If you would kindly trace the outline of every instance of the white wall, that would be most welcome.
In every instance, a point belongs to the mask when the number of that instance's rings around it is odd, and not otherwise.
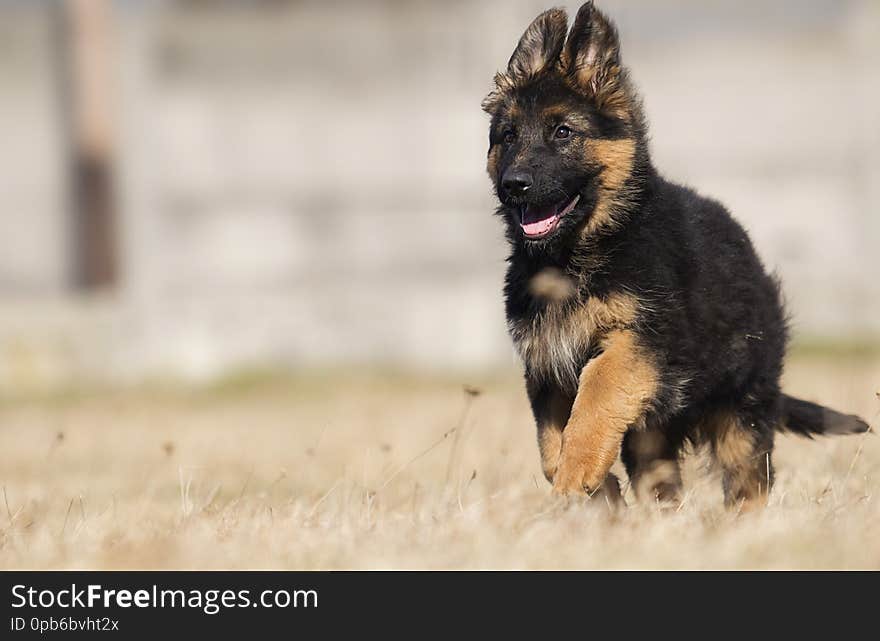
[[[325,364],[344,361],[393,362],[430,366],[489,366],[514,362],[504,331],[500,289],[505,249],[484,167],[487,121],[478,104],[524,28],[545,3],[492,1],[475,3],[274,3],[264,9],[191,10],[168,3],[125,2],[117,4],[117,86],[121,137],[119,194],[124,264],[116,301],[125,339],[112,341],[115,368],[129,372],[155,370],[206,376],[241,363]],[[849,337],[880,332],[880,288],[874,252],[880,243],[880,124],[877,107],[880,90],[880,6],[869,0],[760,3],[605,1],[600,4],[619,20],[626,59],[644,95],[652,127],[654,156],[662,171],[724,201],[750,230],[768,265],[781,273],[799,335]],[[14,290],[13,282],[41,291],[36,282],[61,282],[63,213],[57,190],[32,189],[33,210],[14,218],[13,209],[0,210],[0,229],[47,242],[38,251],[0,257],[0,297]],[[43,72],[27,66],[24,89],[8,84],[15,96],[39,95]],[[57,182],[51,135],[42,152],[46,184]],[[35,137],[43,122],[30,118],[18,133]],[[16,165],[17,159],[0,150],[0,163]]]

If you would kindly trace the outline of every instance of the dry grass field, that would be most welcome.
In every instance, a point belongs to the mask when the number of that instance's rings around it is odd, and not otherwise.
[[[0,406],[0,568],[27,568],[876,568],[880,567],[880,437],[872,435],[809,440],[780,436],[776,459],[778,483],[766,511],[739,515],[723,509],[718,478],[698,452],[686,466],[687,495],[677,511],[635,504],[627,491],[628,507],[614,512],[601,501],[567,503],[552,497],[540,473],[532,422],[518,377],[435,378],[361,372],[302,376],[243,376],[197,389],[157,385],[4,400]],[[880,357],[811,355],[796,356],[789,363],[786,386],[794,393],[864,415],[876,428],[880,414]]]

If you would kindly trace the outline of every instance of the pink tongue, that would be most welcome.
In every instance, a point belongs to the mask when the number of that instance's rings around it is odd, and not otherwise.
[[[521,226],[525,233],[531,236],[542,235],[551,230],[558,220],[555,207],[551,207],[540,209],[534,209],[528,206],[523,213],[522,217]]]

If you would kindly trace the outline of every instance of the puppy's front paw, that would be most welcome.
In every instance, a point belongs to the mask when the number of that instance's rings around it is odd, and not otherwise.
[[[561,478],[558,486],[554,481],[553,492],[558,495],[569,497],[587,497],[593,501],[598,500],[604,502],[612,509],[625,505],[621,494],[619,481],[616,475],[612,473],[608,473],[604,480],[596,483],[596,490],[591,490],[591,486],[583,482],[578,483],[569,481],[564,485]]]
[[[605,476],[594,473],[586,463],[579,461],[575,462],[562,460],[553,480],[553,492],[562,496],[579,495],[591,495],[602,486]]]

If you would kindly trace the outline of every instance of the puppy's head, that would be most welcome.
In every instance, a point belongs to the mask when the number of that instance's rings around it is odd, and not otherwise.
[[[511,238],[534,253],[548,252],[572,242],[578,237],[614,227],[616,210],[626,197],[635,166],[638,136],[641,129],[641,110],[621,65],[618,34],[612,23],[589,2],[581,7],[569,32],[565,11],[556,8],[540,14],[524,33],[510,59],[506,71],[495,75],[495,90],[484,100],[483,109],[492,116],[487,168],[501,203],[500,211],[508,225]]]

